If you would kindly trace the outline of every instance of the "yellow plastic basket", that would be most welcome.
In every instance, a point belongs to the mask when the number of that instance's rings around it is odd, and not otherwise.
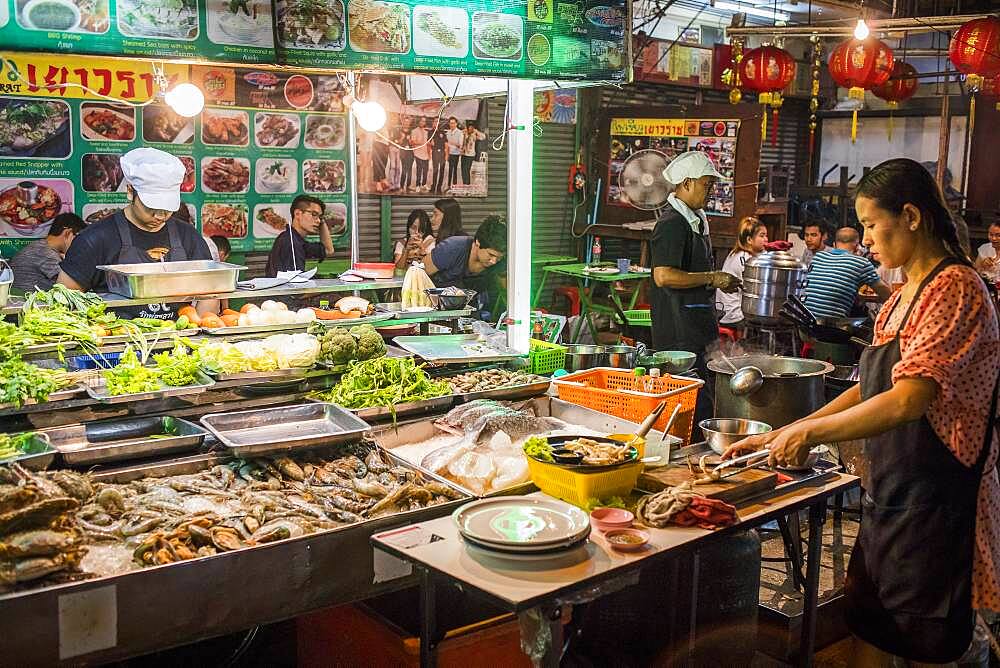
[[[640,461],[599,472],[582,472],[539,461],[531,457],[527,457],[529,471],[533,482],[542,492],[583,508],[589,499],[605,499],[612,496],[627,496],[635,486],[643,469],[643,465]]]

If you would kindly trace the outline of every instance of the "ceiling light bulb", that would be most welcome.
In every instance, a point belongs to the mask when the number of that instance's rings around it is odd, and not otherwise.
[[[166,103],[179,115],[185,117],[192,117],[198,115],[204,109],[205,99],[203,93],[197,86],[189,83],[181,83],[173,88],[165,94],[164,98]]]
[[[387,119],[387,115],[383,106],[377,102],[373,101],[363,102],[357,101],[350,107],[361,128],[366,131],[371,132],[376,132],[380,130],[385,126]]]
[[[864,40],[868,38],[870,34],[869,28],[863,18],[859,18],[856,26],[854,30],[854,37],[859,40]]]

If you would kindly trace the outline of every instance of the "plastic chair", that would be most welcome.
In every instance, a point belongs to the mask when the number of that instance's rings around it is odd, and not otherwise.
[[[567,299],[569,308],[568,316],[580,316],[581,304],[579,292],[579,288],[568,286],[556,288],[552,293],[555,295],[561,296]]]
[[[734,343],[739,340],[739,332],[734,328],[719,325],[718,330],[719,338],[723,340],[728,340],[729,343]]]

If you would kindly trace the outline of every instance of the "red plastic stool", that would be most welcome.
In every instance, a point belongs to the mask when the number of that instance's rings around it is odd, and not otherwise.
[[[566,298],[569,303],[569,316],[576,316],[580,315],[580,302],[579,289],[575,287],[566,286],[557,288],[553,292],[553,294]]]
[[[724,340],[728,339],[729,342],[734,343],[739,339],[739,334],[736,329],[723,326],[720,325],[718,328],[719,338]]]

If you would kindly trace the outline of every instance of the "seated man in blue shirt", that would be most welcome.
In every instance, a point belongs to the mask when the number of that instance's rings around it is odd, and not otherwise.
[[[809,271],[803,299],[810,312],[817,317],[847,317],[856,301],[860,287],[866,285],[873,289],[882,302],[891,294],[891,289],[880,280],[875,268],[868,259],[853,254],[850,250],[856,237],[847,233],[843,227],[837,234],[835,247],[818,252],[813,258]]]
[[[425,269],[437,288],[453,286],[477,291],[481,295],[480,304],[485,304],[490,297],[486,296],[502,287],[507,265],[503,261],[507,246],[507,225],[497,216],[488,216],[476,232],[475,237],[463,236],[451,237],[439,243],[424,259]]]

